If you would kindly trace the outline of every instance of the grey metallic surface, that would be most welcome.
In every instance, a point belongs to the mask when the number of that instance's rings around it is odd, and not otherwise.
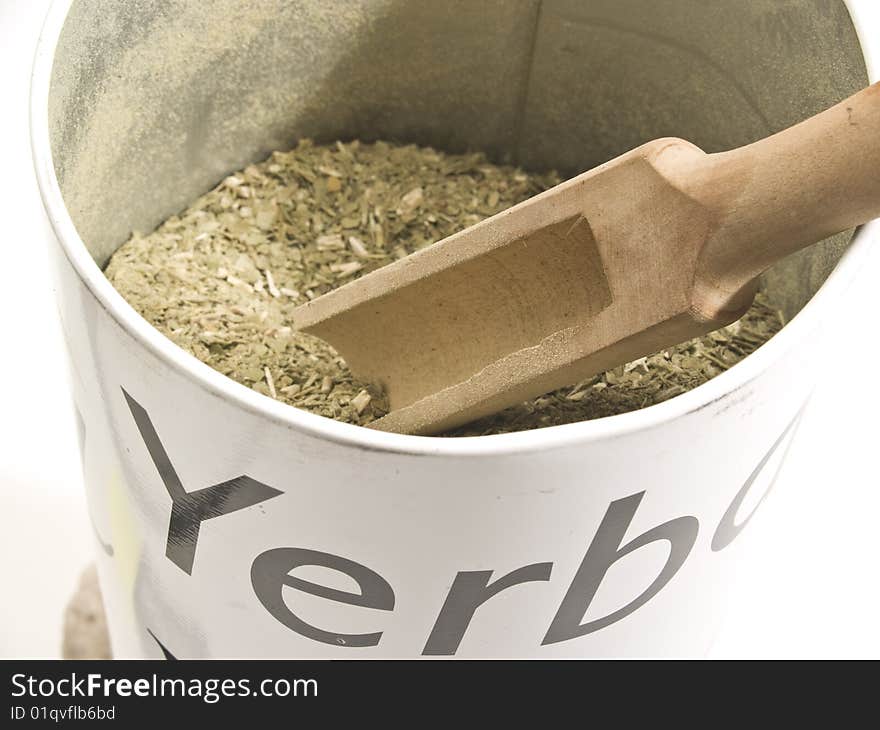
[[[106,4],[99,15],[83,0],[73,3],[58,45],[50,98],[50,128],[56,172],[72,219],[96,261],[101,265],[133,229],[145,232],[201,194],[225,174],[308,135],[321,140],[390,138],[453,150],[484,149],[497,159],[516,161],[532,168],[557,167],[567,174],[587,169],[654,136],[682,136],[711,151],[742,144],[795,122],[848,95],[867,82],[859,45],[844,3],[824,0],[757,0],[747,3],[698,0],[544,0],[420,3],[392,0],[217,2],[208,4],[168,0]],[[791,317],[820,285],[850,239],[846,233],[777,267],[767,278],[770,295]]]

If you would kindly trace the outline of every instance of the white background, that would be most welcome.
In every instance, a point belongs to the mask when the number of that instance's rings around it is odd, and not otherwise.
[[[67,374],[47,265],[44,218],[31,167],[27,122],[27,97],[32,54],[48,0],[0,0],[0,237],[3,252],[0,274],[0,592],[0,657],[50,657],[59,655],[62,610],[92,552],[92,537],[85,510],[76,437],[67,384]],[[731,615],[710,656],[721,658],[772,657],[880,657],[880,480],[877,463],[879,394],[868,385],[878,381],[880,356],[877,316],[880,312],[880,250],[875,252],[841,309],[836,361],[817,390],[777,484],[747,528],[755,556],[745,576],[730,593]],[[878,0],[858,0],[879,10]]]

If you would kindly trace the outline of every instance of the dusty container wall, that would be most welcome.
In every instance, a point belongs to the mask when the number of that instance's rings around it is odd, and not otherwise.
[[[296,411],[230,382],[175,347],[140,319],[104,280],[98,269],[132,230],[148,231],[227,174],[299,139],[394,138],[453,150],[484,149],[497,159],[574,174],[655,136],[682,135],[710,151],[747,143],[830,105],[867,83],[862,50],[845,4],[830,1],[572,0],[419,3],[396,1],[213,3],[146,1],[137,3],[58,2],[50,15],[36,63],[33,108],[36,169],[54,230],[60,309],[71,358],[90,508],[115,653],[119,656],[287,656],[291,657],[680,655],[704,652],[716,631],[735,564],[745,556],[741,531],[775,476],[816,377],[810,364],[844,264],[799,317],[760,352],[698,390],[642,412],[539,431],[473,439],[429,439],[377,433]],[[849,236],[841,236],[767,276],[769,294],[791,316],[811,297],[837,261]]]

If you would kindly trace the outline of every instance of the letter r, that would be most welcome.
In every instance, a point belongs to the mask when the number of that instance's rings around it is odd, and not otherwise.
[[[458,573],[448,593],[443,606],[423,650],[423,655],[451,655],[455,654],[477,609],[492,597],[509,588],[531,582],[549,581],[552,569],[552,563],[546,562],[521,567],[490,583],[493,571],[463,571]]]

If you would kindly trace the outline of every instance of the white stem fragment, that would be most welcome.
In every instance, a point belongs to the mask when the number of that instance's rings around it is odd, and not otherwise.
[[[277,298],[281,295],[280,291],[277,287],[274,280],[273,276],[270,270],[266,269],[264,272],[269,292],[272,297]]]
[[[367,390],[363,389],[352,399],[351,404],[359,415],[363,413],[363,412],[371,402],[371,396]]]
[[[277,394],[274,382],[271,372],[268,367],[264,367],[265,379],[270,393],[273,398],[277,399]]]

